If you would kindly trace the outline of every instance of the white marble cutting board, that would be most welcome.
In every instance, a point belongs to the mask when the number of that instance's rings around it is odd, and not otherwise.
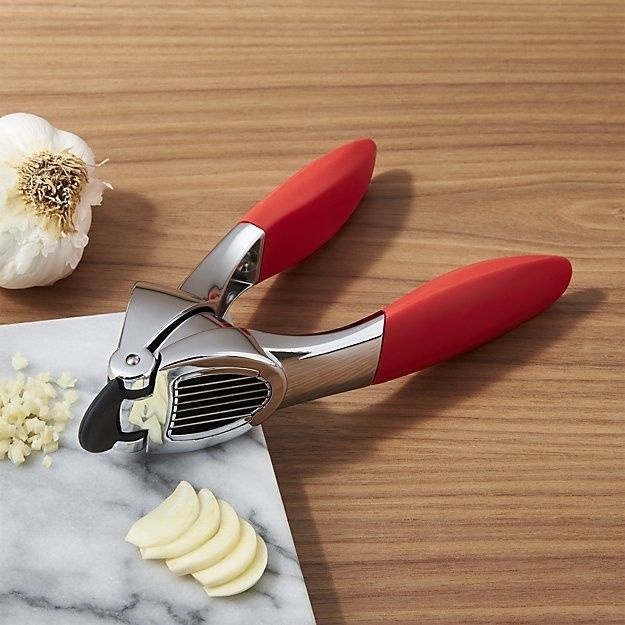
[[[192,453],[171,455],[122,454],[117,452],[93,455],[83,451],[77,441],[78,422],[84,408],[105,381],[107,358],[116,343],[122,316],[118,314],[0,326],[0,376],[11,375],[10,356],[18,351],[29,357],[32,372],[73,370],[79,378],[80,402],[75,408],[75,418],[63,435],[60,451],[52,455],[54,465],[47,470],[41,466],[42,454],[34,454],[19,468],[6,461],[0,462],[0,624],[5,625],[218,625],[306,625],[315,623],[270,459],[261,429],[223,445]],[[159,503],[183,478],[198,488],[207,487],[234,506],[243,517],[250,520],[266,541],[269,549],[268,570],[254,589],[233,598],[211,600],[191,577],[176,578],[161,561],[142,561],[136,549],[123,541],[127,530],[137,518]]]

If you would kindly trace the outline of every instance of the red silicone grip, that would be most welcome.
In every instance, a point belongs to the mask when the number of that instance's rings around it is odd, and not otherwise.
[[[512,329],[543,311],[560,297],[569,284],[572,270],[568,259],[556,256],[521,256],[483,261],[448,273],[420,287],[393,303],[384,310],[385,322],[382,346],[374,383],[380,383],[415,372],[472,349]]]
[[[376,153],[376,145],[371,139],[363,139],[346,144],[328,153],[296,173],[250,210],[241,221],[251,223],[264,230],[265,236],[260,269],[260,282],[301,261],[330,239],[350,217],[367,190],[374,168]]]

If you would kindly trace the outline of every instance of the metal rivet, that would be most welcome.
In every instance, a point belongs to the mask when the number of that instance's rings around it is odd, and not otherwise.
[[[140,363],[141,358],[136,354],[129,354],[126,358],[126,363],[130,366],[134,366]]]
[[[255,250],[250,250],[242,260],[237,270],[242,273],[250,273],[256,269],[258,262],[258,255]]]

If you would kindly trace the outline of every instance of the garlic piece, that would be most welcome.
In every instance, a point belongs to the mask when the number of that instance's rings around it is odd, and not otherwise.
[[[268,555],[267,548],[261,537],[257,535],[256,539],[257,541],[256,553],[250,566],[240,575],[234,579],[221,585],[215,586],[205,586],[203,590],[211,597],[225,597],[230,596],[244,592],[256,584],[262,575],[267,565]]]
[[[74,375],[71,371],[63,371],[60,377],[56,380],[56,384],[63,389],[68,389],[74,387],[77,381]]]
[[[52,459],[49,455],[45,455],[42,462],[42,466],[45,468],[50,468],[50,467],[52,464]]]
[[[27,359],[20,353],[17,353],[13,355],[11,362],[12,366],[15,371],[19,371],[24,369],[28,367],[29,363]]]
[[[9,460],[16,466],[25,462],[24,443],[19,440],[15,440],[9,445],[8,456]]]
[[[148,397],[134,401],[129,416],[129,423],[147,429],[148,423],[154,423],[149,418],[154,417],[160,424],[164,426],[166,422],[168,403],[168,390],[167,373],[161,372],[157,374],[153,393]],[[152,425],[153,430],[152,441],[162,443],[162,437],[157,432],[156,426]],[[132,388],[141,388],[141,382],[137,381]]]
[[[141,413],[141,406],[139,406],[137,402],[135,402],[130,412],[128,419],[129,423],[138,427],[143,428],[143,421]]]
[[[200,511],[200,505],[196,492],[188,482],[182,481],[168,498],[164,500],[161,504],[136,522],[130,529],[126,536],[126,541],[140,547],[150,547],[165,544],[176,539],[190,528],[197,518]]]
[[[148,547],[141,550],[141,554],[144,559],[162,559],[179,557],[193,550],[214,536],[220,526],[220,514],[218,502],[212,492],[207,489],[201,489],[198,494],[200,505],[200,514],[192,526],[176,540],[158,547]]]
[[[143,423],[143,427],[148,430],[148,438],[151,442],[155,443],[162,444],[162,436],[161,425],[155,414],[146,419]]]
[[[91,207],[101,203],[103,190],[108,185],[97,178],[94,156],[88,145],[78,136],[55,128],[47,121],[34,115],[23,113],[13,113],[0,118],[0,287],[15,289],[52,284],[70,274],[78,265],[88,241],[87,234],[91,224]]]
[[[79,395],[78,391],[72,389],[68,389],[63,394],[63,403],[70,407],[74,403],[79,399]]]

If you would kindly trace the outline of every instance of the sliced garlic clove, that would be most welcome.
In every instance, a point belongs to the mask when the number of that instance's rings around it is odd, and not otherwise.
[[[204,586],[218,586],[230,581],[245,572],[254,560],[257,548],[257,544],[256,533],[254,529],[248,522],[241,520],[241,536],[238,543],[231,552],[220,561],[213,565],[205,569],[193,573],[193,577]]]
[[[262,575],[267,565],[267,549],[265,544],[261,537],[257,535],[257,543],[255,556],[250,566],[240,575],[234,579],[221,585],[213,586],[204,586],[205,592],[211,597],[223,597],[230,596],[244,592],[256,584]]]
[[[220,515],[220,527],[216,534],[209,540],[190,552],[179,557],[166,560],[166,564],[175,575],[183,575],[195,572],[209,567],[221,560],[234,548],[239,539],[241,529],[239,517],[231,506],[226,502],[218,500]]]
[[[199,515],[200,505],[198,497],[192,486],[187,481],[182,481],[168,498],[157,507],[133,524],[126,536],[126,541],[139,547],[148,547],[165,544],[175,540],[190,528]]]
[[[141,554],[144,559],[157,559],[176,558],[192,551],[213,537],[219,529],[220,523],[220,511],[218,501],[209,489],[201,489],[198,494],[200,505],[200,512],[198,517],[188,530],[172,542],[157,547],[147,547],[141,550]]]

